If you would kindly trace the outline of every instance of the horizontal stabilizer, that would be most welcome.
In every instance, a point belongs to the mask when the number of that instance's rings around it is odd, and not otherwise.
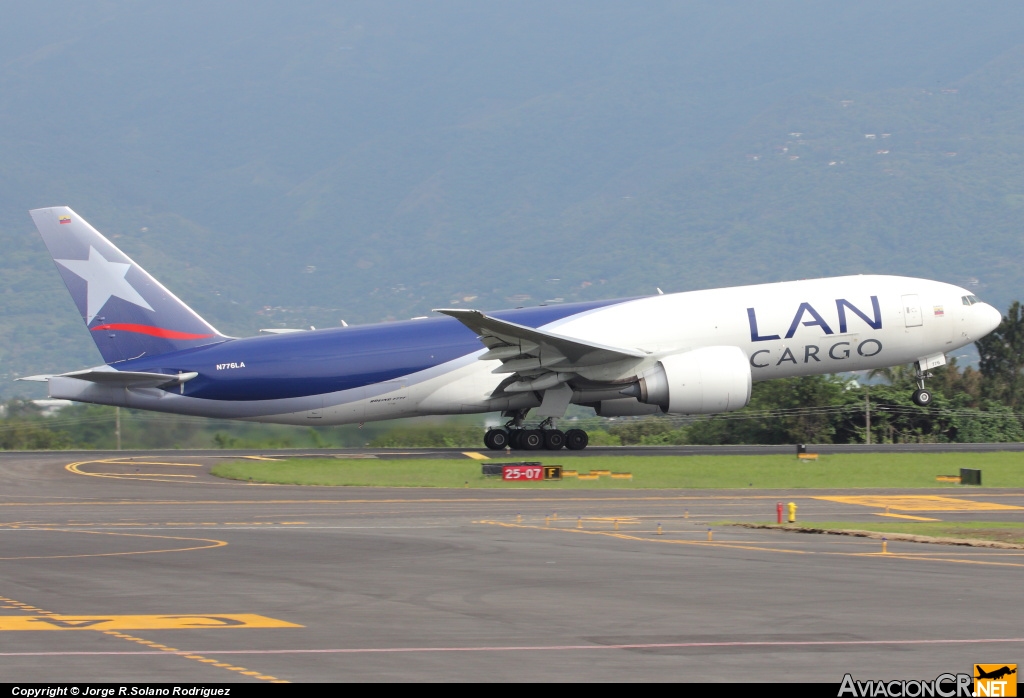
[[[81,370],[62,374],[46,375],[38,375],[21,378],[17,380],[44,382],[51,378],[60,377],[73,378],[114,387],[135,388],[146,388],[167,387],[182,384],[198,376],[198,372],[190,372],[171,375],[158,373],[121,371],[98,368]]]

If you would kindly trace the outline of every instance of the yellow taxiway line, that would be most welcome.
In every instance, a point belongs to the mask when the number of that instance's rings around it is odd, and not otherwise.
[[[561,533],[595,535],[640,542],[675,545],[679,545],[803,555],[824,555],[896,559],[922,561],[945,562],[960,564],[1007,567],[1024,567],[1024,563],[1020,563],[941,557],[934,553],[911,554],[907,555],[887,552],[821,552],[781,548],[724,541],[704,541],[684,540],[663,536],[647,537],[635,534],[587,529],[510,523],[488,520],[480,520],[473,523],[511,528],[527,529]],[[668,535],[676,535],[680,532],[672,532]]]
[[[1023,510],[1024,507],[1011,505],[932,495],[872,495],[864,496],[816,496],[815,499],[870,507],[898,509],[904,511],[936,511],[959,512]]]
[[[929,522],[936,522],[941,520],[939,519],[909,515],[880,512],[875,512],[876,516],[895,518],[918,521]]]
[[[193,551],[228,546],[226,541],[218,540],[150,534],[113,532],[62,528],[36,528],[29,525],[18,527],[18,531],[35,531],[58,532],[91,535],[99,535],[184,541],[204,543],[203,545],[193,545],[184,547],[149,550],[136,550],[102,553],[83,553],[79,554],[0,557],[0,560],[6,561],[36,559],[61,559],[95,557],[122,556]]]
[[[304,626],[256,614],[193,614],[171,615],[69,615],[47,614],[19,616],[0,615],[0,631],[11,631],[110,630],[146,630],[232,628],[299,628]]]

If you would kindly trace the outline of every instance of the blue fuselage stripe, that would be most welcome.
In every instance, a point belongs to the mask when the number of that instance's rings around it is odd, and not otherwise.
[[[171,374],[196,371],[199,376],[185,384],[184,393],[191,397],[214,400],[268,400],[311,396],[364,387],[398,379],[471,354],[484,348],[473,332],[452,317],[439,317],[411,321],[236,339],[202,347],[141,358],[118,365],[121,370],[161,372]],[[492,313],[494,317],[532,327],[539,327],[576,314],[622,302],[612,300],[509,310]]]

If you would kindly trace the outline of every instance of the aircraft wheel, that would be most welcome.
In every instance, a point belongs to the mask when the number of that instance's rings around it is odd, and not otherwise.
[[[559,450],[565,446],[566,438],[565,433],[560,430],[546,430],[543,432],[544,436],[544,448],[548,450]]]
[[[523,431],[522,429],[513,429],[509,431],[509,437],[508,444],[514,451],[522,448],[520,441]]]
[[[544,436],[542,431],[538,429],[531,429],[527,430],[523,430],[520,437],[520,447],[526,450],[538,450],[544,447]]]
[[[927,390],[923,389],[915,390],[912,396],[912,400],[916,405],[924,407],[930,405],[932,401],[931,393]]]
[[[570,429],[565,434],[565,446],[570,450],[582,450],[589,444],[589,437],[587,433],[580,429]]]
[[[509,443],[509,433],[503,429],[489,429],[484,436],[484,443],[486,447],[491,450],[503,450]]]

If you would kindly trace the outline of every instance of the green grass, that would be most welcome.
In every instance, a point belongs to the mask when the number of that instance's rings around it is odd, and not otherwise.
[[[469,460],[298,459],[279,461],[238,461],[216,465],[211,472],[217,476],[236,480],[284,484],[332,486],[431,487],[570,489],[755,488],[942,488],[965,491],[970,488],[936,482],[937,475],[959,474],[959,467],[981,468],[985,487],[1024,487],[1024,452],[909,454],[843,454],[821,457],[819,461],[798,461],[795,457],[783,455],[749,456],[667,456],[577,457],[542,454],[487,461],[493,463],[535,460],[584,472],[600,469],[633,473],[632,481],[602,477],[594,482],[566,479],[560,482],[508,483],[481,475],[481,461]]]
[[[873,522],[808,522],[801,525],[803,528],[837,530],[836,529],[871,531],[881,533],[907,534],[945,538],[978,539],[1020,544],[1024,544],[1024,522],[976,522],[927,522],[905,523]]]

